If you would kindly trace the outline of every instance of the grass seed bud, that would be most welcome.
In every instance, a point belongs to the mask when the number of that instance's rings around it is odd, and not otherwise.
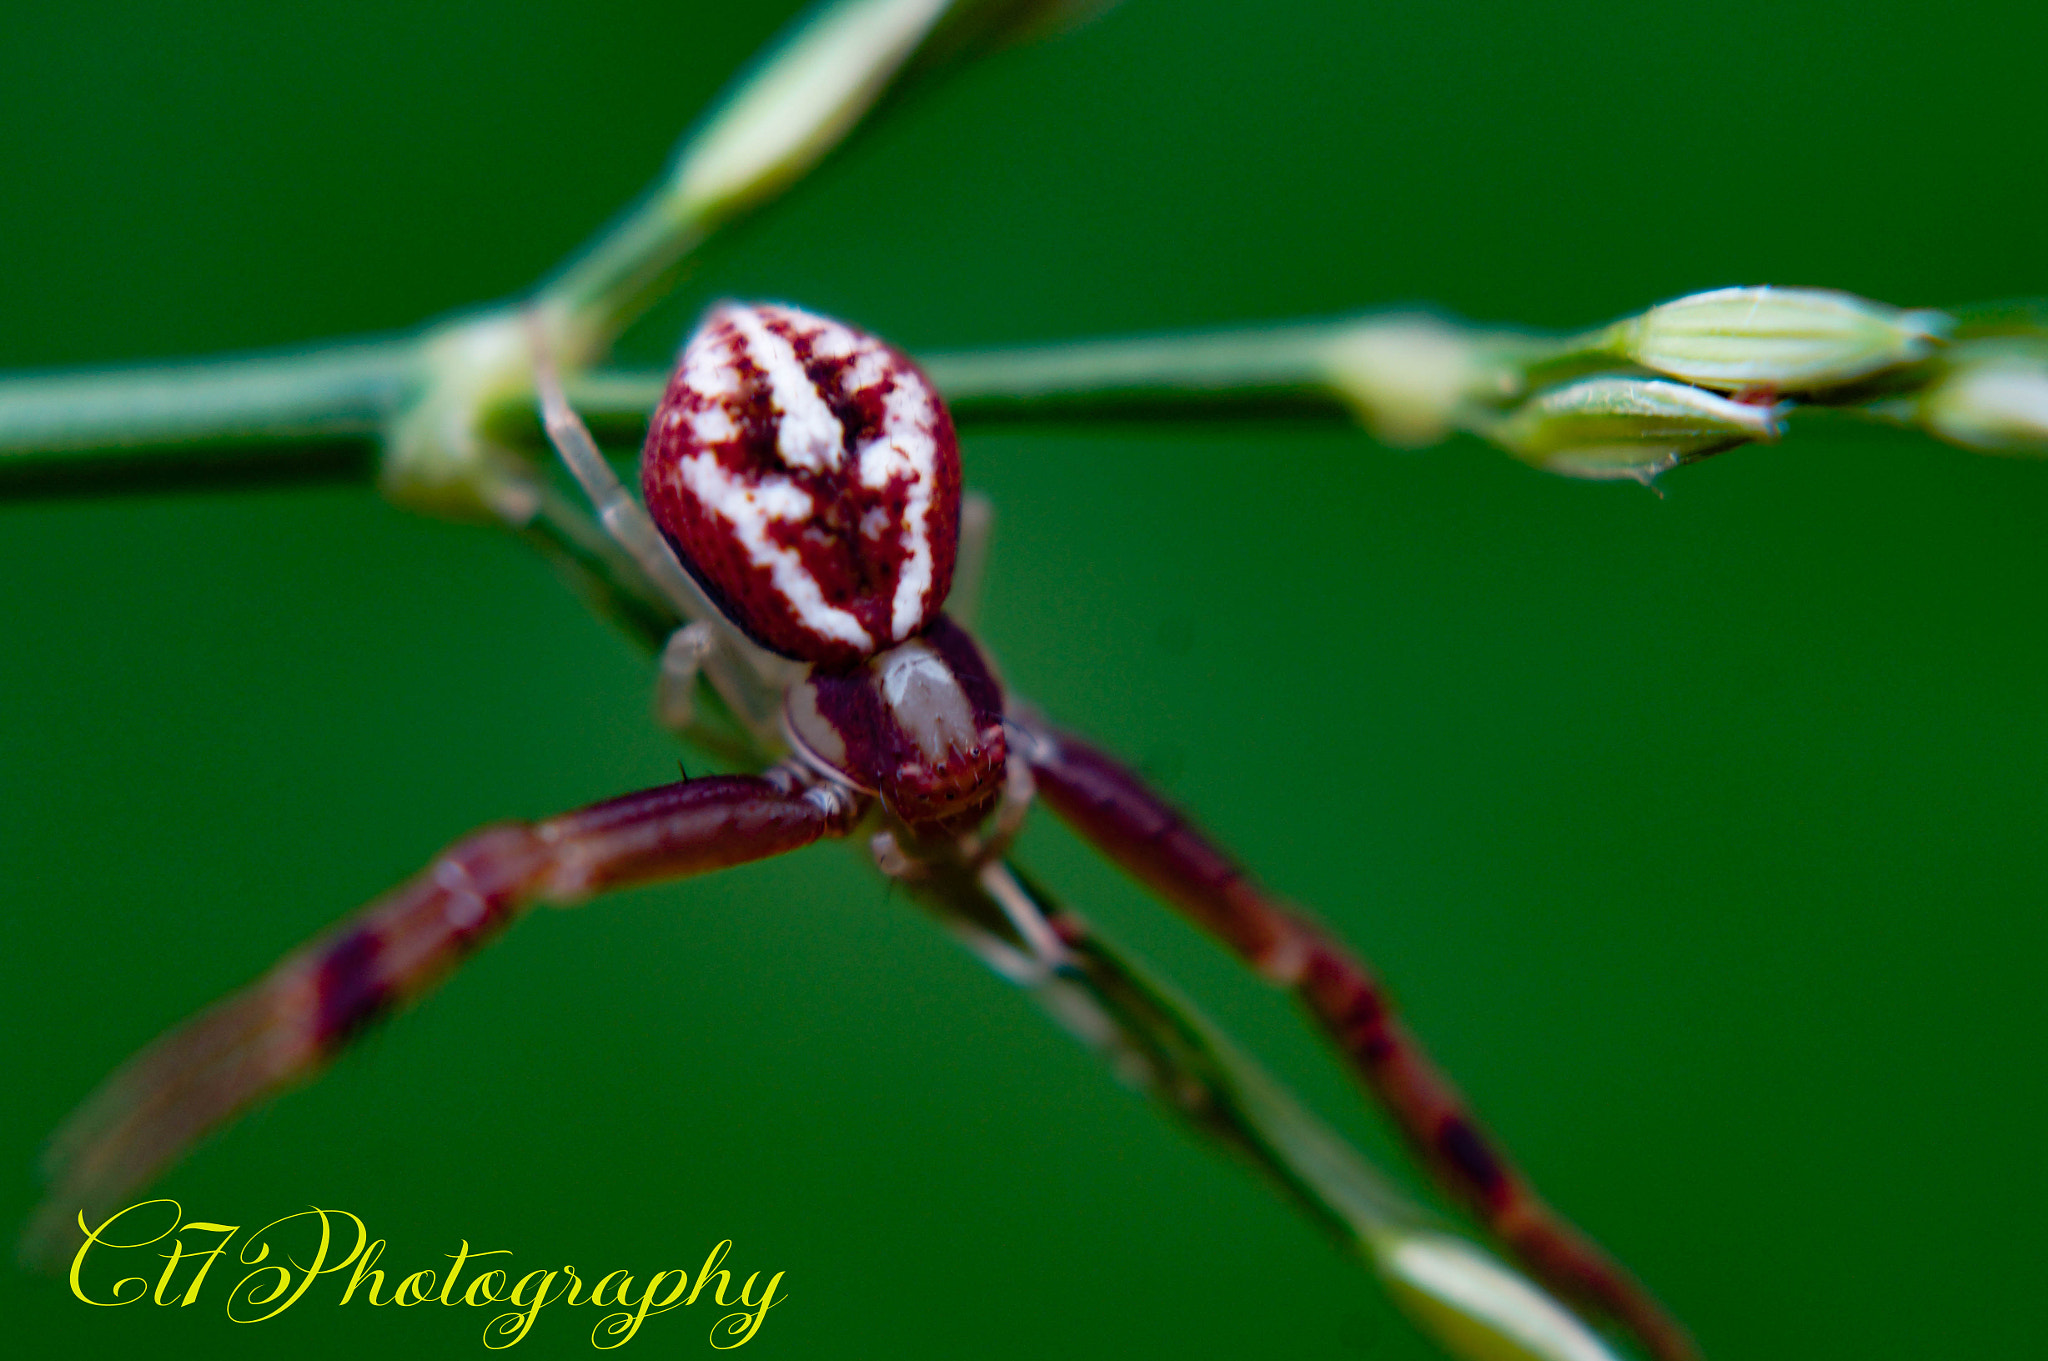
[[[1807,392],[1856,381],[1879,371],[1920,360],[1941,344],[1955,324],[1938,310],[1907,311],[1834,291],[1802,288],[1738,287],[1699,293],[1656,306],[1609,329],[1610,352],[1642,366],[1699,385],[1723,390],[1756,389]]]
[[[1773,441],[1781,434],[1783,408],[1734,401],[1696,387],[1666,381],[1609,376],[1590,378],[1539,393],[1485,433],[1520,459],[1551,472],[1588,479],[1634,479],[1648,485],[1659,473],[1751,441]]]
[[[1373,1245],[1374,1261],[1400,1305],[1452,1355],[1464,1361],[1617,1361],[1614,1355],[1587,1327],[1555,1301],[1481,1251],[1451,1236],[1430,1232],[1407,1232],[1390,1235]]]
[[[1986,344],[1981,352],[1957,363],[1920,396],[1915,414],[1918,423],[1941,439],[1973,449],[2020,455],[2048,456],[2048,346]]]
[[[674,194],[685,218],[722,216],[768,196],[803,174],[857,122],[948,9],[947,0],[842,0],[807,17],[739,82],[685,150],[676,170]]]

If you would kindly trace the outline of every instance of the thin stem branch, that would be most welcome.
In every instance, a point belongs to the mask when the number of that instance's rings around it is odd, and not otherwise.
[[[1365,329],[1410,317],[1367,317],[1282,323],[1266,327],[1092,340],[983,351],[942,352],[919,356],[919,362],[944,395],[954,416],[963,423],[1080,418],[1147,419],[1193,411],[1208,415],[1315,414],[1348,419],[1357,415],[1356,398],[1346,388],[1340,363],[1344,344]],[[666,373],[652,369],[605,369],[585,373],[569,381],[570,400],[596,431],[622,439],[644,432],[645,422],[665,387]],[[1563,353],[1558,342],[1521,336],[1517,349],[1552,362]]]
[[[804,18],[739,77],[682,147],[665,176],[630,210],[540,287],[533,305],[568,366],[577,368],[600,355],[649,304],[667,292],[681,263],[719,224],[781,192],[836,147],[883,93],[905,63],[958,0],[838,0]]]
[[[1620,365],[1590,337],[1556,338],[1502,330],[1479,331],[1409,314],[1280,323],[1267,327],[930,354],[920,359],[963,425],[1016,421],[1301,416],[1364,420],[1392,443],[1425,443],[1455,428],[1480,429],[1520,393]],[[0,378],[0,493],[19,495],[42,487],[107,492],[195,479],[228,483],[298,476],[363,476],[367,452],[391,434],[435,371],[431,333],[343,342],[316,349],[157,366]],[[1828,404],[1857,418],[1921,425],[1948,438],[1948,429],[1895,399],[1932,384],[1962,361],[1996,344],[2040,345],[2048,332],[2048,300],[2021,300],[1949,308],[1958,319],[1955,345],[1937,359],[1828,396]],[[668,380],[662,369],[613,368],[564,374],[571,403],[603,443],[636,446]],[[474,427],[486,441],[502,447],[539,448],[543,441],[529,380],[505,383],[485,400]],[[625,243],[640,229],[628,225],[605,240]]]
[[[907,882],[915,898],[998,975],[1027,991],[1046,1012],[1099,1053],[1121,1080],[1143,1092],[1183,1127],[1252,1167],[1308,1217],[1369,1263],[1395,1298],[1455,1356],[1527,1361],[1614,1361],[1614,1354],[1562,1306],[1479,1247],[1443,1229],[1436,1218],[1386,1180],[1354,1148],[1179,995],[1028,878],[1007,865],[998,869],[1058,938],[1059,954],[1049,961],[1029,948],[980,878],[954,866],[934,866],[932,872]],[[1045,967],[1019,968],[1017,960],[1038,957]]]
[[[1347,409],[1329,374],[1328,354],[1350,322],[1315,321],[1259,329],[1111,339],[990,351],[933,354],[921,361],[959,415],[980,417],[1031,416],[1057,413],[1122,414],[1207,400],[1243,403],[1260,399],[1341,414]]]
[[[117,490],[132,481],[157,481],[233,468],[233,480],[268,480],[337,467],[336,448],[364,450],[403,406],[418,379],[418,343],[413,337],[387,337],[268,354],[72,373],[30,374],[0,379],[0,479],[9,489],[41,482],[105,480],[104,490]]]

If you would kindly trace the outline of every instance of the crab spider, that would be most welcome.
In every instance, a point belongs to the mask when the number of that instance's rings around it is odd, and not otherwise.
[[[373,1023],[432,987],[534,904],[573,905],[609,888],[685,877],[796,850],[820,839],[865,836],[883,874],[904,881],[937,874],[970,875],[1010,919],[1023,969],[1070,969],[1082,927],[1044,915],[1001,858],[1030,804],[1041,800],[1088,841],[1274,984],[1291,990],[1442,1185],[1551,1289],[1628,1329],[1662,1359],[1694,1355],[1687,1334],[1635,1280],[1540,1199],[1391,1012],[1375,977],[1317,924],[1264,891],[1215,844],[1114,758],[1013,700],[968,630],[941,610],[951,593],[971,595],[988,515],[962,492],[957,437],[937,392],[905,354],[855,328],[782,305],[719,306],[687,344],[651,424],[641,466],[643,505],[620,484],[569,404],[535,327],[536,378],[548,435],[614,537],[685,622],[662,653],[657,709],[684,736],[704,734],[695,700],[701,680],[777,760],[758,774],[689,778],[532,823],[494,825],[457,841],[418,875],[281,961],[259,980],[158,1040],[110,1077],[56,1134],[47,1164],[53,1188],[30,1236],[48,1252],[80,1207],[110,1206],[248,1106],[316,1072]]]

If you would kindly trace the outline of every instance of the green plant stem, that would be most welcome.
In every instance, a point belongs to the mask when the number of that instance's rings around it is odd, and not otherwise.
[[[1123,1080],[1157,1101],[1177,1122],[1253,1164],[1325,1229],[1358,1246],[1378,1233],[1434,1225],[1434,1217],[1390,1184],[1256,1063],[1230,1043],[1183,997],[1148,973],[1026,875],[1009,867],[1011,879],[1046,921],[1054,924],[1071,955],[1063,964],[1009,977],[1065,1027],[1101,1053]],[[907,884],[916,900],[973,951],[989,959],[994,941],[1022,962],[1025,948],[985,886],[955,866],[940,866]]]
[[[988,8],[984,0],[838,0],[816,8],[785,31],[727,90],[685,140],[662,179],[615,223],[541,285],[532,301],[566,368],[580,368],[600,356],[648,305],[668,292],[683,261],[722,223],[780,194],[838,146],[889,89],[899,72],[947,17],[958,20]]]
[[[906,882],[915,900],[1000,975],[1028,993],[1047,1014],[1096,1051],[1122,1081],[1141,1090],[1181,1126],[1252,1167],[1290,1203],[1370,1266],[1393,1297],[1455,1357],[1476,1361],[1614,1361],[1614,1354],[1563,1308],[1498,1260],[1440,1226],[1436,1218],[1388,1182],[1366,1159],[1178,994],[1015,868],[1001,867],[1004,888],[1021,896],[1060,940],[1065,958],[1036,967],[983,876],[972,876],[957,865],[935,865],[931,872]],[[1416,1252],[1432,1258],[1459,1276],[1453,1289],[1431,1291],[1403,1261]]]
[[[126,478],[218,467],[230,454],[257,455],[235,463],[253,481],[299,467],[331,467],[329,453],[337,443],[372,448],[426,377],[422,344],[416,335],[348,342],[318,349],[156,366],[0,378],[0,489],[15,489],[59,471],[73,473],[81,489],[118,490]],[[962,422],[1092,414],[1146,416],[1197,403],[1216,410],[1248,406],[1265,412],[1280,404],[1339,417],[1347,408],[1319,371],[1319,356],[1343,323],[1317,322],[1243,331],[935,355],[923,361]],[[664,370],[614,369],[570,376],[570,399],[602,440],[637,443],[667,380]],[[530,393],[501,398],[485,415],[486,433],[512,444],[537,448],[541,436]]]
[[[983,351],[943,352],[918,356],[918,362],[943,393],[954,416],[961,423],[1059,419],[1148,419],[1184,413],[1245,415],[1304,414],[1350,419],[1354,408],[1330,372],[1331,348],[1366,318],[1284,323],[1265,328],[1107,339]],[[621,439],[639,436],[668,379],[665,370],[621,368],[591,371],[568,381],[570,399],[595,432]],[[507,423],[524,416],[501,410],[493,414]]]
[[[1294,415],[1351,420],[1353,407],[1327,373],[1327,349],[1349,323],[1319,321],[1278,325],[1268,329],[1111,339],[990,351],[945,352],[917,356],[959,424],[1082,419],[1148,420],[1183,415],[1260,417]],[[668,381],[665,370],[616,368],[590,371],[567,380],[571,402],[601,440],[637,443]],[[529,413],[502,406],[491,413],[492,429],[533,439],[538,429]]]
[[[236,469],[234,480],[263,480],[334,466],[337,446],[362,452],[402,407],[419,377],[417,339],[401,335],[270,354],[212,359],[165,365],[0,378],[0,484],[10,488],[75,478],[84,487],[119,491],[128,480],[156,481],[187,472]]]
[[[1379,1234],[1437,1225],[1436,1218],[1392,1185],[1275,1078],[1223,1036],[1190,1002],[1073,914],[1057,909],[1045,890],[1020,873],[1018,880],[1060,929],[1074,955],[1074,966],[1034,989],[1078,988],[1115,1022],[1118,1041],[1148,1058],[1143,1088],[1194,1129],[1246,1157],[1319,1222],[1361,1251]]]
[[[1296,404],[1341,415],[1347,408],[1327,375],[1327,353],[1351,322],[1319,321],[1258,329],[1102,340],[994,351],[934,354],[920,361],[959,413],[986,417],[1063,413],[1116,414],[1204,402]]]
[[[2048,337],[2048,297],[2004,299],[1943,309],[1957,320],[1955,338],[1960,340],[2001,337],[2026,337],[2038,339]]]
[[[0,378],[0,496],[46,487],[107,493],[194,478],[232,483],[300,476],[369,476],[368,456],[431,374],[422,334],[347,341],[305,350],[162,365]],[[1345,336],[1385,318],[1355,317],[1225,331],[1097,340],[984,351],[941,352],[920,358],[962,424],[1077,419],[1157,419],[1189,414],[1353,418],[1354,404],[1332,374],[1331,351]],[[567,380],[571,400],[601,439],[615,446],[637,444],[667,381],[663,369],[614,368],[572,373]],[[1611,364],[1576,342],[1496,332],[1490,343],[1536,387]],[[1961,338],[2048,334],[2048,300],[2019,300],[1954,308]],[[507,445],[535,449],[543,443],[530,392],[519,388],[494,398],[483,414],[482,431]],[[603,259],[643,258],[640,224],[627,224],[595,248]]]

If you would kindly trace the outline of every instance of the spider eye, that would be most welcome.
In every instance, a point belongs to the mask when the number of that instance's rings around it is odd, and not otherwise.
[[[652,421],[642,460],[642,489],[647,508],[686,566],[735,623],[762,645],[786,656],[842,668],[914,636],[934,619],[950,586],[958,537],[960,470],[956,437],[942,401],[924,374],[902,352],[852,327],[787,306],[728,304],[715,308],[686,346]]]

